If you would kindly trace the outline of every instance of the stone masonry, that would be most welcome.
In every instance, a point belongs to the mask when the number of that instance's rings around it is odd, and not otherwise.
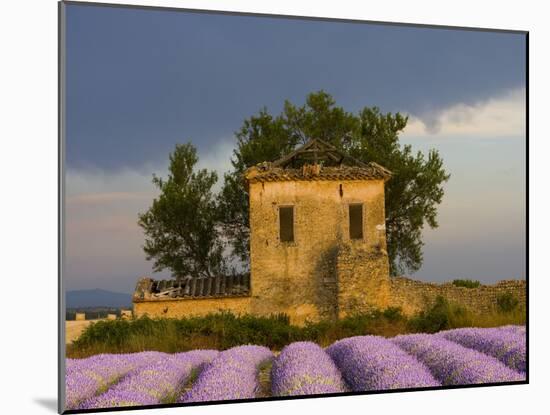
[[[392,173],[375,163],[363,163],[344,154],[321,140],[312,140],[279,161],[252,166],[245,174],[250,206],[250,276],[217,276],[207,280],[159,281],[144,278],[139,281],[134,296],[134,316],[174,317],[206,314],[223,310],[241,314],[265,315],[286,313],[293,323],[302,325],[307,321],[341,318],[349,315],[392,306],[401,308],[405,314],[412,314],[433,303],[438,295],[477,311],[488,311],[494,308],[498,295],[510,291],[525,305],[525,281],[504,281],[494,285],[471,289],[445,284],[431,284],[404,278],[390,278],[386,247],[384,186]],[[285,240],[282,223],[286,220],[286,227],[291,227],[290,240]]]

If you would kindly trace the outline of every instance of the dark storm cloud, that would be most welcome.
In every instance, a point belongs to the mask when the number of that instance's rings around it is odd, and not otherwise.
[[[333,94],[339,104],[352,112],[366,105],[376,105],[385,110],[405,111],[423,118],[428,128],[437,132],[437,119],[433,114],[440,108],[455,103],[472,103],[491,96],[496,92],[525,85],[523,35],[314,21],[188,13],[69,5],[67,15],[68,164],[72,167],[95,167],[114,169],[164,160],[176,142],[193,140],[201,150],[209,148],[221,139],[229,139],[245,119],[265,105],[273,112],[279,112],[285,99],[301,104],[309,92],[323,89]]]

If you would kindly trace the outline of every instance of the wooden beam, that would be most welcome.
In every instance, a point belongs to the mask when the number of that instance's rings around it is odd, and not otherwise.
[[[281,166],[285,167],[284,166],[293,160],[296,155],[312,146],[316,141],[316,139],[311,139],[311,140],[307,142],[307,143],[285,156],[280,159],[273,162],[273,166],[277,166],[275,167]]]

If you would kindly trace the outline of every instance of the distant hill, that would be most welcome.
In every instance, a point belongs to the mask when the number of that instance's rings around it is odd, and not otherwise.
[[[82,290],[66,291],[66,308],[83,308],[102,307],[125,308],[130,307],[132,302],[130,294],[120,293],[99,289],[92,289],[88,290]]]

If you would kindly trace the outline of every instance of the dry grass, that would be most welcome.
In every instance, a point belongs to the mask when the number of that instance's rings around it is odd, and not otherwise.
[[[503,313],[494,311],[489,313],[477,314],[467,310],[462,315],[454,316],[450,319],[451,328],[468,327],[479,327],[483,328],[492,327],[496,327],[513,324],[514,325],[526,325],[526,312],[524,308],[519,308],[507,313]]]
[[[259,369],[258,376],[258,381],[260,386],[259,391],[257,395],[258,398],[267,397],[271,397],[271,372],[273,361],[269,360],[261,365]]]

